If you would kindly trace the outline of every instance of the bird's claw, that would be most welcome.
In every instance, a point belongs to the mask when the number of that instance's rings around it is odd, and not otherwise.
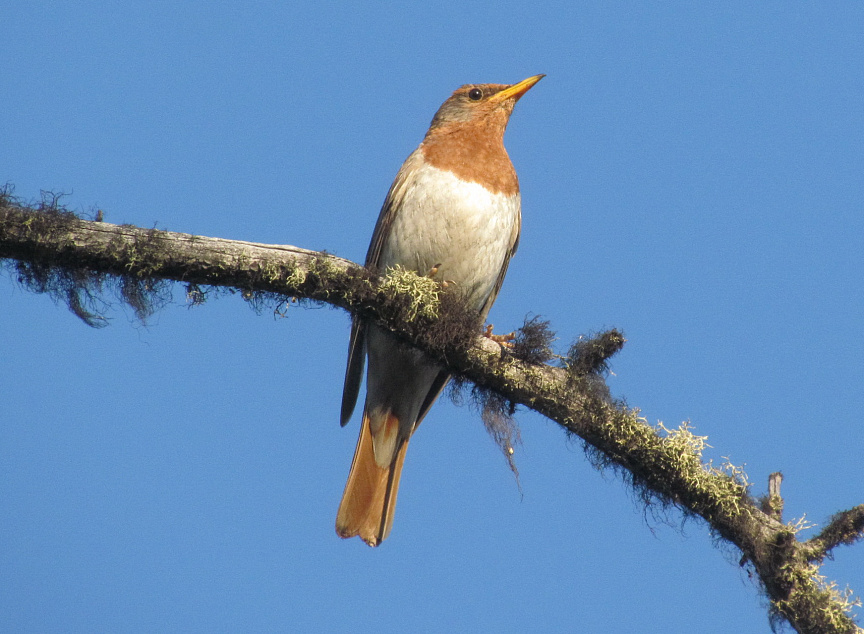
[[[516,338],[515,332],[511,332],[503,335],[497,335],[493,334],[493,330],[494,326],[492,324],[488,324],[485,329],[483,336],[493,341],[506,348],[513,348],[513,342]]]
[[[425,277],[434,278],[437,274],[442,263],[438,263],[433,266],[429,271]],[[446,289],[448,286],[457,284],[452,280],[441,280],[440,283],[442,287]]]

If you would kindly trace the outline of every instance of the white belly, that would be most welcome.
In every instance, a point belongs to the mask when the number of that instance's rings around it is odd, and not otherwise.
[[[382,248],[380,264],[383,271],[398,264],[424,275],[434,266],[440,265],[435,279],[454,282],[479,310],[493,291],[500,272],[518,236],[520,207],[520,196],[492,193],[478,184],[460,180],[451,173],[418,161],[401,191],[401,203]]]

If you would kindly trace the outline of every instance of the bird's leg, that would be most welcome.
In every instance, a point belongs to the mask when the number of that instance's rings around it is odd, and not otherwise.
[[[433,278],[436,276],[442,263],[438,263],[433,266],[429,271],[425,277]],[[455,281],[451,280],[442,280],[440,283],[442,287],[446,289],[451,284],[456,285]]]
[[[515,331],[504,335],[497,335],[493,334],[493,324],[488,324],[483,332],[483,336],[505,347],[510,348],[514,347],[512,342],[516,339]]]

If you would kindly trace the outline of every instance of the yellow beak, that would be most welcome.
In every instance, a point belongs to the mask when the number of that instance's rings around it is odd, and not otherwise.
[[[490,102],[501,102],[512,98],[517,100],[525,93],[545,76],[545,74],[539,74],[528,78],[501,91],[493,95],[489,99]]]

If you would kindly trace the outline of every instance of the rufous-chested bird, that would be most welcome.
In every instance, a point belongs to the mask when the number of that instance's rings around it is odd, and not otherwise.
[[[504,133],[516,101],[545,75],[536,75],[514,85],[484,84],[462,86],[445,101],[435,115],[423,141],[402,165],[383,204],[366,258],[366,266],[382,272],[398,265],[424,275],[433,271],[436,278],[467,297],[469,303],[485,317],[497,295],[519,240],[521,218],[518,178],[503,144]],[[398,343],[378,327],[355,317],[352,326],[340,421],[345,426],[356,404],[366,356],[368,360],[367,391],[360,435],[336,521],[336,532],[343,538],[358,536],[371,546],[378,546],[391,531],[400,477],[409,439],[449,379],[449,372],[414,349]]]

